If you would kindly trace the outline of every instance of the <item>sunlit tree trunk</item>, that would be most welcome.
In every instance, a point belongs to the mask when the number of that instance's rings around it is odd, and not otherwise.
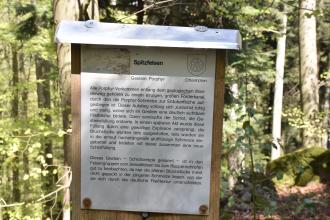
[[[323,128],[325,128],[322,135],[322,147],[330,149],[330,141],[329,139],[330,135],[329,131],[330,125],[330,77],[328,77],[323,80],[324,85],[321,87],[320,96],[320,109],[324,114],[323,124]],[[324,71],[326,72],[330,72],[330,47],[327,53],[327,65]]]
[[[71,123],[70,119],[71,109],[70,110],[71,102],[71,49],[69,44],[58,44],[57,51],[57,55],[59,72],[60,76],[61,96],[62,114],[63,130],[68,131],[71,127]],[[88,13],[89,6],[85,7],[81,5],[84,4],[84,1],[78,0],[53,0],[53,7],[54,21],[56,26],[63,20],[82,20],[86,18],[86,11],[89,18],[97,20],[99,19],[99,15],[98,0],[91,0],[90,9]],[[64,165],[67,166],[64,174],[63,185],[69,185],[70,177],[69,179],[71,162],[72,155],[70,134],[65,134],[64,137],[63,147],[64,151]],[[70,220],[70,192],[69,188],[64,189],[63,206],[63,220]]]
[[[243,168],[242,165],[243,167],[244,154],[240,148],[239,147],[234,149],[229,149],[229,152],[227,157],[228,163],[228,167],[229,171],[228,180],[229,189],[233,189],[237,181],[237,176]],[[233,83],[230,89],[234,98],[238,99],[239,92],[237,83]],[[229,116],[229,120],[236,123],[237,119],[236,106],[230,110]]]
[[[18,90],[19,76],[18,58],[18,54],[17,50],[14,45],[12,48],[12,81],[13,93],[12,104],[11,115],[14,120],[18,120],[19,108],[19,94]],[[19,154],[18,150],[14,152],[15,156],[12,161],[12,198],[13,202],[19,202],[20,200],[21,194],[19,186],[20,186],[19,173]]]
[[[273,115],[272,132],[272,136],[273,140],[272,143],[271,160],[277,159],[281,156],[282,152],[282,148],[280,143],[281,137],[281,119],[282,113],[283,91],[283,83],[284,73],[285,61],[286,39],[287,16],[285,13],[282,15],[282,19],[281,23],[282,27],[281,34],[278,38],[277,45],[276,70],[275,88],[274,93]]]
[[[299,37],[300,59],[300,71],[301,93],[302,110],[305,116],[305,120],[308,120],[312,125],[315,120],[315,117],[319,110],[319,98],[318,75],[317,49],[316,40],[316,21],[315,17],[313,13],[315,9],[316,5],[316,0],[300,0],[299,19]],[[320,146],[320,138],[315,135],[312,131],[312,128],[306,128],[303,132],[303,146],[306,147]]]
[[[99,9],[98,0],[92,0],[91,3],[91,4],[90,8],[88,12],[91,16],[90,15],[91,19],[95,20],[99,20],[100,18]]]
[[[324,112],[328,112],[325,117],[324,120],[324,127],[327,128],[327,129],[324,134],[322,144],[324,147],[330,149],[330,130],[329,132],[330,124],[330,76],[325,80],[327,85],[325,87],[324,98],[323,105],[322,107]],[[327,56],[328,62],[328,66],[327,71],[329,71],[330,73],[330,48]]]
[[[79,11],[79,20],[82,21],[93,19],[94,20],[99,20],[99,12],[98,1],[96,0],[76,0],[78,1]]]
[[[6,183],[8,184],[4,184],[2,188],[1,186],[2,199],[4,199],[6,201],[10,201],[11,199],[12,194],[11,187],[11,172],[12,170],[10,166],[9,168],[9,164],[7,165],[5,165],[5,158],[1,158],[0,156],[0,164],[2,165],[0,171],[0,180],[2,183]],[[4,46],[3,49],[4,59],[6,63],[5,64],[8,68],[10,71],[11,63],[11,47]],[[4,213],[5,209],[0,207],[0,220],[3,220],[5,216],[4,217]],[[2,113],[5,113],[3,109],[0,113],[0,119],[3,119],[4,114]],[[5,194],[4,192],[9,192]]]
[[[62,111],[62,115],[63,131],[68,131],[71,127],[70,116],[71,108],[70,110],[71,100],[70,78],[71,70],[71,52],[69,44],[58,44],[57,50],[57,54],[58,68],[60,76],[61,98]],[[53,7],[54,21],[56,26],[63,20],[78,20],[79,16],[79,6],[77,0],[53,0]],[[64,166],[71,167],[71,143],[70,134],[65,134],[63,139],[64,161]],[[69,188],[64,189],[63,202],[62,207],[63,205],[63,220],[70,220],[70,192]],[[69,176],[68,169],[66,169],[64,174],[63,185],[69,185]]]

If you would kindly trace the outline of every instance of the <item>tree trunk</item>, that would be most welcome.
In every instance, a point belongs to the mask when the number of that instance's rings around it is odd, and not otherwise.
[[[228,181],[229,189],[233,189],[237,181],[237,176],[243,168],[242,165],[243,167],[244,154],[240,148],[239,147],[234,149],[229,149],[229,152],[227,157],[229,173],[228,177]],[[236,106],[230,110],[229,119],[229,121],[236,122],[238,117],[237,116],[235,109],[238,107]],[[238,99],[239,94],[238,88],[238,84],[234,83],[231,87],[230,89],[235,99]]]
[[[37,89],[38,109],[51,109],[51,96],[49,74],[50,70],[49,65],[46,61],[36,55],[35,61],[36,71],[36,79],[42,81],[37,85]],[[48,171],[47,175],[43,177],[43,184],[42,182],[44,193],[46,194],[50,193],[54,188],[56,181],[56,177],[53,173],[54,168],[53,159],[53,148],[52,141],[47,137],[42,140],[42,145],[44,146],[43,153],[45,159],[46,167],[41,167],[47,171]],[[48,218],[53,219],[52,212],[51,210],[53,205],[53,200],[48,200],[45,204],[43,214],[43,220]],[[51,125],[52,119],[50,114],[46,113],[41,115],[43,119],[46,124]]]
[[[28,120],[28,98],[29,90],[25,87],[24,87],[21,94],[22,100],[22,114],[23,120]],[[19,57],[19,71],[21,75],[23,78],[24,82],[29,82],[30,78],[30,75],[26,73],[25,68],[25,61],[24,54],[20,52]],[[23,169],[24,175],[29,175],[29,164],[28,149],[26,149],[22,152],[23,156]],[[24,201],[28,201],[29,199],[30,193],[29,188],[29,180],[24,180],[23,186],[24,194]]]
[[[300,0],[299,19],[299,38],[300,60],[300,72],[301,90],[301,94],[302,110],[305,116],[305,120],[310,124],[310,127],[304,129],[303,134],[303,146],[306,147],[320,146],[320,138],[313,132],[314,128],[313,123],[317,114],[319,110],[319,99],[318,76],[317,48],[316,41],[316,21],[315,17],[312,13],[314,12],[316,5],[316,0]]]
[[[323,126],[324,130],[322,134],[322,147],[330,149],[330,92],[330,75],[327,75],[327,78],[323,79],[323,83],[326,84],[320,88],[320,111],[324,112]],[[319,59],[322,51],[326,58],[326,65],[320,70],[324,73],[330,73],[330,48],[329,44],[330,40],[330,32],[329,34],[330,23],[329,16],[323,18],[318,21],[318,33],[320,33],[320,39],[318,48],[322,47],[318,51]],[[320,0],[318,3],[318,8],[323,9],[330,8],[330,0]],[[325,13],[328,14],[330,13]]]
[[[330,77],[326,78],[328,79],[324,79],[325,87],[324,85],[321,89],[321,102],[320,107],[322,112],[326,113],[323,120],[323,126],[325,129],[322,136],[322,145],[325,149],[326,148],[330,149],[330,139],[329,141],[330,135],[329,131],[330,123],[330,119],[329,115],[330,109]],[[330,71],[330,49],[327,54],[327,66],[325,70],[326,72],[329,71]]]
[[[58,66],[60,77],[61,96],[62,114],[62,122],[63,130],[67,131],[71,128],[70,115],[71,111],[70,107],[71,103],[71,91],[70,87],[71,71],[71,50],[69,44],[58,44],[57,51]],[[53,7],[54,21],[56,26],[63,20],[77,20],[79,15],[79,8],[77,0],[53,0]],[[70,150],[71,142],[71,138],[69,134],[65,134],[63,138],[64,161],[64,165],[70,167],[71,165],[71,148]],[[63,220],[71,220],[70,207],[70,192],[69,188],[65,188],[63,194],[63,215]],[[63,181],[63,185],[68,185],[69,178],[65,177]],[[66,169],[64,175],[67,175]]]
[[[92,0],[91,3],[90,7],[89,8],[88,12],[91,16],[89,17],[94,20],[99,20],[100,18],[99,13],[99,9],[98,0]]]
[[[84,21],[92,19],[95,20],[99,20],[99,12],[98,1],[96,0],[78,0],[79,12],[79,19],[80,21]]]
[[[284,73],[285,61],[286,39],[287,16],[284,12],[282,19],[281,25],[282,25],[281,35],[278,37],[277,46],[276,70],[276,75],[274,95],[273,113],[272,134],[273,141],[272,142],[271,160],[274,160],[280,157],[282,153],[282,148],[280,143],[281,137],[281,118],[282,112],[283,90],[283,83]]]
[[[141,11],[136,15],[137,17],[137,24],[143,24],[143,21],[145,12],[143,11],[144,7],[144,1],[142,0],[138,0],[137,11]]]
[[[14,120],[18,120],[19,102],[18,86],[19,80],[18,57],[18,55],[17,50],[13,45],[12,50],[12,74],[13,72],[12,79],[13,95],[12,104],[11,115]],[[20,187],[19,174],[19,152],[18,149],[15,153],[15,156],[12,162],[12,196],[13,202],[20,202],[20,199],[21,195],[19,185]]]

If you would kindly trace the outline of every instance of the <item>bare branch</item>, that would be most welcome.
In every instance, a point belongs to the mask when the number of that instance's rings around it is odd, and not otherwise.
[[[121,21],[134,16],[142,12],[148,11],[147,10],[159,5],[167,3],[177,1],[175,0],[163,0],[165,1],[155,2],[154,2],[150,5],[141,10],[138,11],[130,15],[120,19],[118,20]]]
[[[61,185],[54,191],[44,196],[35,201],[32,201],[33,204],[38,203],[44,203],[48,201],[54,200],[55,201],[57,200],[58,193],[63,190],[70,187],[72,180],[72,173],[71,168],[69,168],[69,172],[65,175],[64,175],[59,179],[63,179],[66,175],[69,177],[69,180],[67,184],[65,185]],[[7,204],[3,198],[0,198],[0,208],[6,208],[11,207],[20,206],[25,204],[25,202],[19,203]],[[50,198],[51,196],[55,196],[55,198]],[[68,167],[64,166],[65,167],[67,168]],[[53,203],[55,204],[55,202]],[[54,205],[53,206],[54,208]]]
[[[7,204],[3,198],[0,198],[0,202],[4,205],[0,205],[0,208],[12,207],[24,205],[25,203],[24,202],[20,203]]]
[[[61,186],[54,191],[38,199],[37,202],[41,202],[41,201],[54,195],[56,196],[58,192],[59,192],[65,189],[70,187],[72,180],[72,173],[70,170],[67,175],[69,176],[69,179],[68,184]]]

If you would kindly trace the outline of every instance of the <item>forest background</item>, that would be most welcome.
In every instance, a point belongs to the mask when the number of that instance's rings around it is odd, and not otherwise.
[[[72,173],[70,167],[70,136],[71,132],[70,109],[70,45],[55,45],[54,36],[56,26],[62,20],[86,20],[93,19],[105,22],[187,26],[203,25],[212,28],[238,29],[242,35],[243,45],[241,52],[229,52],[226,72],[224,126],[221,171],[221,216],[225,219],[266,216],[280,219],[281,214],[298,218],[327,219],[330,213],[319,211],[330,209],[330,193],[322,197],[324,192],[330,192],[328,187],[330,159],[329,150],[330,70],[330,0],[267,0],[263,1],[237,0],[157,0],[65,0],[0,0],[0,213],[0,220],[15,219],[70,219],[70,198],[69,187]],[[279,193],[282,188],[308,185],[312,182],[318,184],[309,191],[309,197],[291,196],[293,207],[284,210],[280,203],[285,202]]]

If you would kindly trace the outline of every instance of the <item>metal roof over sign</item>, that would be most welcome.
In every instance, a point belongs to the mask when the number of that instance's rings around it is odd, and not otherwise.
[[[120,24],[114,23],[104,23],[91,20],[86,22],[80,21],[62,21],[58,27],[56,34],[56,43],[63,43],[87,44],[104,45],[138,46],[157,47],[195,48],[206,49],[230,49],[237,50],[241,48],[241,37],[238,30],[222,29],[213,29],[202,26],[190,27],[167,26],[151,25]]]

